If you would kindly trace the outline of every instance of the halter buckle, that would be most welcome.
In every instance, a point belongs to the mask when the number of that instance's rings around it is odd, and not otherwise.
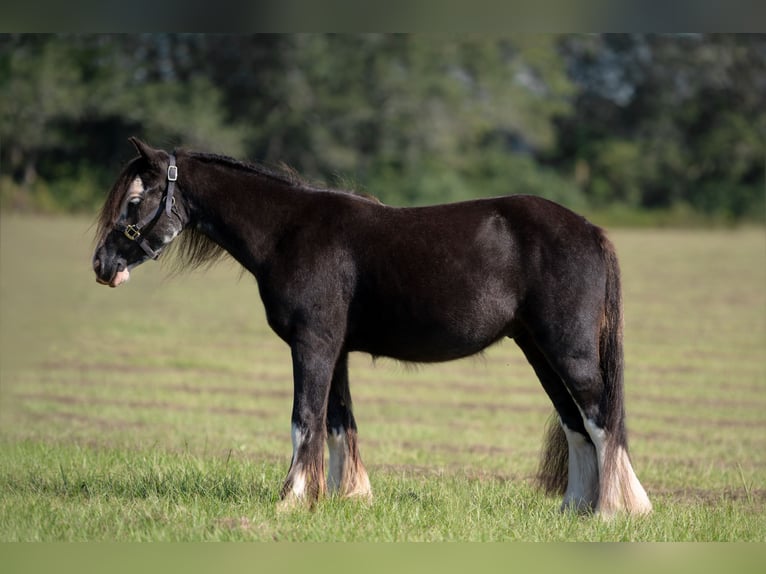
[[[141,236],[140,229],[134,225],[127,225],[124,230],[124,234],[129,240],[135,241]]]
[[[168,165],[167,177],[168,181],[177,181],[178,171],[178,169],[176,165],[170,165],[169,167]]]

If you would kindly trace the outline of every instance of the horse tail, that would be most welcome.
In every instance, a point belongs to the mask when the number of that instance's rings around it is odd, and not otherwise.
[[[621,287],[620,270],[614,246],[600,229],[601,245],[605,268],[605,300],[599,340],[600,365],[604,387],[600,408],[603,418],[604,429],[611,435],[605,457],[607,463],[615,458],[610,450],[620,447],[627,452],[627,435],[625,425],[624,392],[623,310]],[[608,467],[604,473],[609,474]]]
[[[601,231],[601,238],[606,274],[606,291],[604,313],[600,336],[600,359],[604,388],[600,408],[603,415],[604,430],[606,434],[602,465],[599,469],[599,511],[607,516],[622,508],[630,513],[645,514],[652,511],[652,505],[631,464],[629,453],[625,421],[624,392],[623,313],[619,268],[614,247]]]

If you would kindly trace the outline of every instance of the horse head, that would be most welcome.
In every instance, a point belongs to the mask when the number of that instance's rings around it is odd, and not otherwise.
[[[112,188],[99,218],[96,249],[92,262],[98,283],[115,287],[127,281],[133,268],[150,259],[156,259],[184,228],[187,218],[182,199],[175,194],[178,176],[175,155],[152,148],[137,138],[130,138],[140,155],[128,164]]]

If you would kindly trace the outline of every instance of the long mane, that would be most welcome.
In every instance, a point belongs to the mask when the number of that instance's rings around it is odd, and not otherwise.
[[[245,162],[226,156],[208,153],[196,152],[188,152],[189,157],[205,163],[209,163],[222,164],[229,168],[254,174],[297,188],[314,191],[328,191],[329,189],[311,182],[300,175],[296,170],[285,164],[280,164],[276,167],[272,167],[259,163],[255,163]]]

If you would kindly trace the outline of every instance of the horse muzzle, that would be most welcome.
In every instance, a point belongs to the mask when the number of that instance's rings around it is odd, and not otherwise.
[[[128,281],[130,277],[129,269],[124,261],[119,261],[111,265],[105,265],[99,257],[95,256],[93,260],[93,267],[96,274],[96,281],[100,284],[109,286],[114,288]]]

